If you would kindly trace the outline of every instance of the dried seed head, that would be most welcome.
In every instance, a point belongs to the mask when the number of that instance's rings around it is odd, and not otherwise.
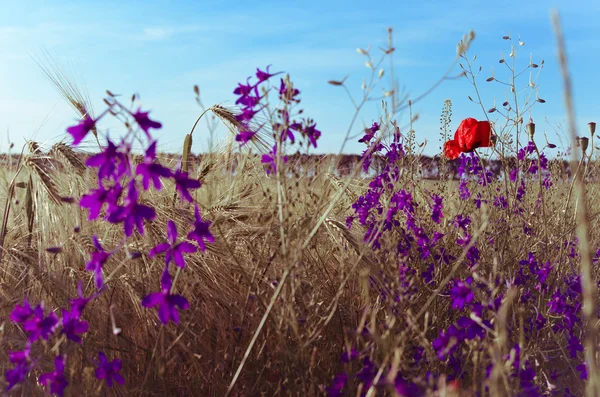
[[[526,125],[528,134],[531,142],[532,141],[533,143],[533,139],[535,132],[535,123],[531,122]]]
[[[579,137],[579,143],[581,147],[582,151],[583,152],[585,152],[587,150],[589,142],[589,138],[585,137],[581,137],[580,139]]]
[[[596,128],[596,123],[594,122],[590,122],[589,124],[588,122],[589,132],[590,130],[590,135],[593,136],[595,132]]]

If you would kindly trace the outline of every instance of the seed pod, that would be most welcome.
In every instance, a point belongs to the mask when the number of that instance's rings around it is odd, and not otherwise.
[[[535,132],[535,123],[531,122],[526,125],[527,131],[531,142],[532,141],[533,143],[533,139]]]
[[[583,152],[585,153],[588,147],[589,142],[589,138],[585,137],[581,137],[579,140],[582,151]]]
[[[596,123],[594,122],[590,122],[589,124],[588,122],[589,132],[590,130],[590,135],[593,137],[594,134],[596,129]]]

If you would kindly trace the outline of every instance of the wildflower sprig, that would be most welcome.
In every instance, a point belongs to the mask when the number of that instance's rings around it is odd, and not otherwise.
[[[151,130],[161,128],[162,124],[150,118],[148,111],[130,111],[118,102],[112,94],[105,102],[109,105],[108,109],[95,119],[87,115],[74,126],[67,128],[67,133],[73,137],[73,145],[79,145],[91,131],[97,131],[97,123],[109,114],[131,119],[143,134],[146,147],[143,162],[134,168],[131,159],[134,140],[139,139],[132,125],[126,120],[127,134],[118,142],[106,137],[106,144],[99,153],[89,157],[84,165],[97,171],[97,186],[81,197],[80,206],[88,210],[88,219],[122,225],[123,241],[111,249],[107,249],[95,234],[92,239],[94,249],[84,269],[92,273],[98,291],[86,297],[83,293],[82,282],[78,286],[78,298],[72,299],[70,307],[47,312],[42,303],[32,307],[26,297],[22,305],[17,304],[10,317],[13,322],[22,326],[29,338],[25,350],[11,352],[11,361],[15,366],[5,372],[8,391],[25,380],[28,374],[38,367],[37,360],[32,357],[32,348],[37,344],[64,335],[67,341],[78,344],[85,343],[85,336],[90,326],[83,318],[85,307],[107,289],[104,268],[114,255],[126,246],[126,242],[136,234],[145,235],[145,223],[156,219],[156,211],[152,206],[141,202],[140,193],[151,189],[162,190],[164,180],[172,180],[183,202],[195,202],[190,192],[201,187],[199,180],[189,178],[188,173],[178,169],[173,170],[160,164],[156,156],[157,141],[152,138]],[[167,243],[160,244],[149,252],[150,258],[163,252],[166,256],[160,291],[146,295],[140,303],[144,308],[158,306],[158,315],[161,322],[166,325],[171,321],[179,323],[178,309],[183,311],[189,307],[187,299],[180,295],[173,293],[174,283],[169,273],[169,265],[172,261],[181,269],[185,267],[184,255],[198,251],[194,241],[203,252],[206,248],[205,242],[215,241],[209,230],[210,222],[202,220],[196,203],[196,222],[187,237],[190,241],[178,241],[177,228],[173,220],[168,220]],[[51,394],[63,395],[68,383],[65,372],[69,356],[57,355],[54,360],[55,366],[54,371],[43,373],[38,380]],[[109,360],[104,352],[99,352],[95,376],[104,380],[110,388],[115,383],[124,384],[125,380],[119,373],[121,369],[121,359]],[[68,343],[63,340],[58,340],[59,344]]]

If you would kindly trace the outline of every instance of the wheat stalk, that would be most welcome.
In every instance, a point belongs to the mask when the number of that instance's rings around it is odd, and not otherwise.
[[[342,181],[333,174],[332,173],[328,173],[326,174],[328,178],[332,183],[339,191],[343,191],[346,195],[351,201],[353,203],[357,201],[358,197],[355,193],[351,191],[351,190],[348,184],[348,186]]]
[[[32,177],[30,174],[27,186],[25,202],[26,212],[28,223],[28,242],[27,246],[30,247],[31,245],[33,230],[35,211],[35,201],[33,195],[33,182]]]
[[[94,118],[91,103],[89,96],[86,92],[79,88],[77,82],[67,76],[63,66],[46,51],[42,51],[45,60],[41,61],[34,58],[34,60],[38,65],[46,76],[55,86],[60,94],[71,106],[78,114],[82,118],[88,116]],[[94,126],[91,131],[95,138],[100,148],[101,146],[98,137],[97,128]]]
[[[62,204],[60,193],[59,195],[59,190],[55,182],[52,177],[52,172],[45,163],[43,158],[37,157],[28,157],[25,161],[25,165],[33,171],[38,177],[48,196],[50,200],[56,204]]]
[[[50,153],[57,157],[57,158],[61,158],[68,164],[80,175],[83,175],[86,169],[84,164],[77,155],[77,153],[69,146],[61,142],[52,146]]]

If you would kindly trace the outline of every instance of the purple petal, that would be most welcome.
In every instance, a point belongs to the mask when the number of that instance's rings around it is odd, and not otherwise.
[[[143,306],[147,308],[153,307],[160,303],[164,301],[164,294],[161,292],[156,292],[148,295],[142,299],[141,304]]]

